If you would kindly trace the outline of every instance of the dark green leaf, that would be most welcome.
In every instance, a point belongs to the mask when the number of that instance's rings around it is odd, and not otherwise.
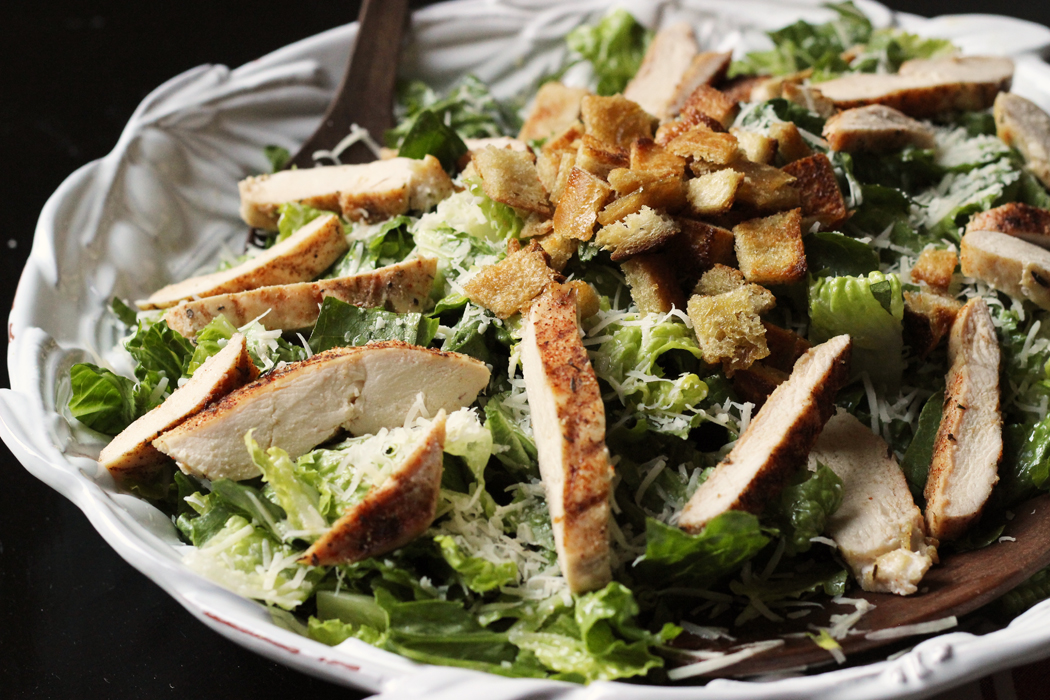
[[[116,435],[137,418],[135,390],[134,381],[91,364],[82,363],[73,365],[70,370],[72,396],[68,404],[73,417],[96,431],[109,435]]]
[[[515,581],[518,577],[518,570],[514,562],[495,563],[480,557],[469,557],[463,553],[451,536],[438,536],[433,539],[441,546],[442,555],[446,561],[458,574],[461,582],[470,589],[478,593],[485,593]]]
[[[264,147],[264,153],[271,166],[272,172],[276,173],[284,168],[291,156],[290,152],[286,148],[274,145],[268,145]]]
[[[111,309],[116,316],[125,326],[132,327],[136,326],[137,322],[137,313],[130,307],[126,304],[118,297],[113,297],[111,304]]]
[[[246,484],[224,479],[219,479],[211,483],[213,495],[232,513],[240,514],[265,529],[277,539],[282,539],[282,534],[276,529],[275,524],[286,517],[285,511],[279,506],[264,497],[258,488]]]
[[[427,155],[431,155],[438,159],[445,170],[451,173],[458,169],[458,161],[466,154],[468,149],[463,141],[453,129],[445,124],[432,110],[427,109],[418,114],[411,128],[405,136],[398,151],[398,156],[421,160]]]
[[[679,584],[705,588],[721,578],[733,572],[771,541],[759,525],[758,518],[751,514],[738,511],[729,511],[711,520],[700,533],[693,535],[650,518],[646,523],[646,551],[643,561],[638,564],[639,578],[668,586]]]
[[[135,334],[125,342],[125,347],[136,361],[135,375],[141,381],[146,380],[151,372],[168,378],[170,383],[168,391],[174,390],[177,379],[182,377],[194,353],[194,347],[191,341],[170,328],[164,320],[153,323],[141,321]]]
[[[783,490],[770,515],[788,541],[788,554],[804,553],[810,549],[812,538],[823,534],[827,521],[840,505],[842,498],[842,481],[829,467],[818,463],[817,471],[812,472],[807,469],[800,470]]]
[[[810,273],[816,276],[860,276],[879,269],[879,258],[869,245],[836,232],[818,232],[803,238],[807,263]]]
[[[943,390],[932,395],[925,403],[919,417],[916,432],[901,461],[901,468],[908,482],[910,490],[917,502],[921,502],[933,454],[933,448],[942,415],[944,397]]]
[[[331,297],[323,300],[319,316],[309,339],[310,348],[316,353],[336,347],[364,345],[371,341],[384,340],[399,340],[413,345],[429,343],[433,336],[435,322],[417,313],[396,314],[379,308],[363,309]]]

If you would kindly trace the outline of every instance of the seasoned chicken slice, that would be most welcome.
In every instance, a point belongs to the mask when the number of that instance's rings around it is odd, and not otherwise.
[[[823,135],[833,151],[859,152],[863,151],[881,153],[897,151],[909,145],[925,149],[934,147],[934,132],[930,126],[909,117],[897,110],[881,104],[877,104],[845,110],[829,118],[824,126]]]
[[[998,137],[1006,143],[1020,151],[1028,167],[1046,186],[1050,187],[1050,116],[1036,104],[1027,99],[1015,94],[1003,92],[996,97],[993,111]]]
[[[580,338],[574,294],[564,286],[552,285],[530,308],[521,343],[521,357],[542,479],[545,487],[561,569],[572,591],[580,593],[601,588],[611,580],[609,549],[610,492],[613,472],[605,442],[605,415],[597,379]]]
[[[789,378],[777,387],[737,441],[733,449],[700,486],[686,505],[677,524],[687,532],[697,533],[712,519],[730,509],[759,513],[769,500],[775,498],[786,482],[806,461],[807,456],[825,423],[834,411],[835,395],[848,378],[852,341],[848,335],[841,335],[810,349],[797,361]]]
[[[341,165],[289,170],[247,178],[239,182],[242,219],[250,226],[276,231],[280,204],[297,202],[328,211],[341,213],[350,220],[374,222],[413,210],[425,212],[452,193],[452,182],[435,157],[429,155],[421,160],[399,157],[358,165]]]
[[[254,380],[259,374],[248,353],[244,336],[236,332],[225,347],[200,366],[186,384],[176,389],[164,402],[136,420],[112,440],[101,452],[98,462],[117,478],[133,477],[165,461],[166,457],[151,444],[155,438],[180,424],[226,394]]]
[[[623,96],[641,106],[645,111],[662,120],[673,117],[672,108],[679,94],[678,88],[698,53],[698,48],[693,28],[687,23],[681,22],[659,31],[651,41],[639,70],[624,89]]]
[[[882,104],[896,109],[912,117],[925,118],[951,111],[971,111],[985,109],[992,105],[998,93],[1009,89],[1013,74],[1013,62],[1008,58],[988,56],[970,56],[908,61],[902,65],[898,74],[856,73],[821,83],[818,88],[841,109],[871,104]]]
[[[925,492],[927,502],[925,517],[929,534],[940,540],[956,540],[978,519],[994,485],[998,482],[998,467],[1003,449],[999,381],[1000,351],[995,330],[986,304],[980,297],[967,302],[956,316],[949,339],[948,358],[951,365],[947,375],[943,413],[936,439]]]
[[[142,309],[159,309],[171,307],[184,300],[239,292],[265,286],[285,284],[311,280],[326,269],[349,248],[337,216],[321,216],[302,227],[288,238],[267,249],[255,257],[232,268],[195,277],[163,287],[144,301],[135,302]]]
[[[301,563],[318,566],[352,563],[390,552],[407,544],[425,532],[435,519],[441,485],[446,417],[444,411],[440,411],[420,444],[384,481],[371,489],[360,502],[350,507],[300,558]]]
[[[720,81],[725,77],[731,61],[732,52],[702,52],[694,56],[689,66],[682,76],[676,88],[676,95],[670,109],[670,115],[673,116],[681,112],[686,103],[696,90],[703,85],[710,86]]]
[[[843,481],[843,501],[827,522],[826,533],[833,540],[863,590],[908,595],[916,592],[918,583],[937,558],[935,542],[926,537],[923,515],[915,504],[903,473],[887,444],[853,416],[840,408],[827,423],[809,455],[811,469],[819,462],[831,469]]]
[[[960,250],[960,261],[962,274],[983,280],[991,286],[1016,298],[1027,299],[1044,309],[1050,310],[1050,251],[1010,235],[991,231],[969,231],[963,237]]]
[[[332,297],[353,305],[365,308],[381,307],[397,313],[418,312],[423,310],[436,274],[436,258],[418,258],[347,277],[284,285],[269,286],[238,293],[218,295],[185,302],[168,310],[164,318],[169,326],[185,337],[192,338],[215,318],[221,315],[239,328],[255,319],[267,330],[295,330],[312,326],[317,320],[321,304],[326,297]]]
[[[282,368],[232,393],[154,441],[154,446],[177,461],[184,471],[211,479],[222,478],[241,480],[260,475],[243,443],[243,435],[254,428],[253,436],[264,450],[275,446],[284,449],[293,459],[334,436],[342,428],[357,436],[401,425],[421,393],[428,413],[435,414],[440,410],[452,411],[472,403],[489,378],[487,366],[469,356],[427,349],[396,341],[384,341],[361,347],[338,347]]]
[[[973,215],[967,226],[967,231],[996,231],[1008,234],[1044,248],[1050,248],[1050,211],[1019,202],[1013,202]]]

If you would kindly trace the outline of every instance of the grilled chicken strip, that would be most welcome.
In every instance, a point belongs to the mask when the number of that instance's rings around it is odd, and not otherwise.
[[[1036,104],[1018,95],[1004,92],[996,97],[993,112],[999,138],[1009,145],[1018,149],[1024,158],[1028,167],[1046,186],[1050,188],[1050,116]]]
[[[226,394],[254,380],[259,374],[248,353],[244,336],[237,332],[219,352],[204,362],[185,385],[176,389],[164,402],[136,420],[118,435],[100,453],[99,462],[119,479],[147,471],[167,458],[151,444],[154,439],[183,422]]]
[[[957,539],[978,518],[998,479],[998,466],[1003,452],[999,381],[1000,351],[995,330],[986,304],[980,297],[967,302],[957,315],[950,334],[948,354],[951,365],[947,375],[943,413],[937,436],[925,492],[927,503],[925,517],[929,534],[942,541]]]
[[[546,490],[560,566],[573,593],[580,593],[601,588],[611,580],[609,545],[610,494],[613,471],[605,441],[605,415],[597,379],[580,339],[575,298],[570,288],[552,284],[533,304],[528,314],[521,344],[521,357],[542,479]]]
[[[355,275],[311,282],[263,287],[245,292],[218,295],[198,300],[184,302],[168,310],[164,318],[170,327],[187,338],[192,338],[215,318],[221,315],[239,328],[255,319],[267,330],[296,330],[315,325],[323,299],[329,296],[362,308],[382,307],[396,313],[420,312],[427,301],[437,268],[436,258],[410,260]]]
[[[354,435],[373,434],[380,429],[401,426],[421,393],[427,413],[452,411],[471,404],[489,379],[489,371],[483,363],[468,356],[423,348],[396,341],[383,341],[364,346],[335,348],[282,368],[226,396],[181,425],[154,440],[153,445],[177,461],[184,471],[211,479],[222,478],[241,480],[260,475],[243,443],[243,435],[254,428],[253,436],[264,450],[274,446],[282,448],[294,459],[345,429]]]
[[[970,56],[908,61],[902,65],[898,74],[854,73],[818,85],[823,94],[842,109],[871,104],[884,104],[912,117],[925,118],[951,111],[970,111],[986,109],[992,105],[997,94],[1010,88],[1014,69],[1012,61],[1006,58],[989,56]]]
[[[737,441],[733,449],[695,493],[683,509],[678,525],[688,532],[696,534],[712,519],[729,510],[741,510],[759,514],[769,500],[776,497],[788,479],[804,465],[810,450],[824,425],[834,411],[835,395],[848,378],[852,341],[848,335],[841,335],[810,349],[797,361],[789,378],[777,387]]]
[[[827,523],[826,533],[833,539],[863,590],[908,595],[915,593],[924,574],[937,559],[935,542],[926,537],[923,515],[915,504],[902,471],[887,444],[853,416],[840,408],[825,426],[809,456],[811,469],[819,462],[831,469],[843,482],[843,502]]]
[[[732,52],[701,52],[695,56],[681,78],[676,88],[676,96],[670,108],[671,116],[679,114],[694,91],[702,85],[714,85],[724,78],[730,65],[732,56]]]
[[[972,215],[967,227],[967,231],[995,231],[1008,234],[1044,248],[1050,248],[1050,211],[1022,203],[1014,202]]]
[[[321,216],[302,227],[291,236],[259,254],[255,257],[229,269],[195,277],[163,287],[144,301],[136,302],[140,309],[159,309],[172,307],[185,300],[239,292],[260,287],[308,281],[319,275],[349,248],[337,216]]]
[[[441,485],[446,416],[442,410],[435,418],[429,431],[417,448],[389,476],[386,481],[376,486],[358,503],[350,507],[305,553],[298,561],[315,566],[328,566],[359,561],[390,552],[407,544],[425,532],[435,519]]]
[[[991,286],[1016,298],[1028,299],[1043,309],[1050,310],[1050,251],[1008,234],[990,231],[967,231],[962,240],[960,250],[960,261],[962,274],[983,280]]]
[[[247,178],[239,183],[242,219],[250,226],[271,230],[277,230],[280,205],[291,202],[301,203],[315,208],[342,214],[350,220],[375,222],[413,210],[424,212],[452,193],[452,182],[435,157],[429,155],[421,160],[399,157],[358,165],[342,165],[289,170]]]
[[[909,117],[897,110],[884,105],[870,105],[842,111],[828,119],[822,132],[832,150],[838,151],[857,152],[863,151],[881,153],[897,151],[909,145],[924,148],[934,148],[934,133],[930,126]]]
[[[651,42],[639,69],[623,91],[624,97],[638,103],[645,111],[663,121],[673,116],[671,109],[678,96],[678,87],[698,52],[694,31],[688,23],[681,22],[659,31]]]

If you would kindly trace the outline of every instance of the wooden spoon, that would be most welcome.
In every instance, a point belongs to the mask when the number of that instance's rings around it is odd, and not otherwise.
[[[284,168],[307,168],[315,166],[312,154],[318,150],[331,148],[350,133],[353,124],[368,130],[372,138],[381,141],[384,131],[393,126],[393,107],[397,69],[403,35],[408,15],[408,0],[364,0],[358,18],[358,33],[341,82],[319,126],[293,157],[288,160]],[[364,144],[359,141],[339,156],[343,164],[372,162],[377,156]]]
[[[915,643],[919,637],[869,639],[867,633],[963,615],[986,605],[1017,586],[1050,563],[1050,494],[1037,497],[1013,509],[1016,515],[1006,526],[1002,536],[1014,537],[1015,541],[1003,540],[982,549],[952,554],[930,569],[920,585],[920,592],[909,596],[853,591],[847,594],[853,598],[863,598],[875,606],[854,627],[854,633],[839,642],[847,657],[890,644]],[[856,608],[826,603],[823,608],[800,619],[775,624],[763,618],[728,631],[737,639],[709,641],[683,632],[673,645],[679,648],[728,652],[738,651],[743,644],[810,630],[810,625],[829,628],[831,615],[853,612]],[[833,662],[831,655],[808,637],[787,637],[784,644],[701,677],[747,676],[813,667]]]

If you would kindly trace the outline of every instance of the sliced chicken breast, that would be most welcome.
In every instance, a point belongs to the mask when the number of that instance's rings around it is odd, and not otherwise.
[[[144,301],[135,302],[142,309],[157,309],[168,308],[185,300],[239,292],[266,286],[308,281],[319,275],[349,248],[338,217],[327,215],[318,218],[302,227],[291,236],[259,254],[255,257],[229,269],[195,277],[163,287]]]
[[[1018,149],[1024,158],[1028,167],[1046,186],[1050,188],[1050,116],[1036,104],[1027,99],[1015,94],[1004,92],[996,96],[993,112],[999,138],[1009,145]]]
[[[702,52],[694,56],[689,66],[682,76],[676,88],[676,95],[670,109],[671,116],[678,115],[695,90],[702,85],[712,86],[720,81],[725,77],[731,61],[732,52]]]
[[[1050,211],[1018,202],[1013,202],[973,215],[967,226],[967,231],[996,231],[1008,234],[1044,248],[1050,248]]]
[[[566,286],[553,285],[533,303],[528,314],[521,343],[521,357],[542,479],[546,490],[560,566],[573,593],[580,593],[601,588],[611,580],[609,545],[610,496],[613,471],[605,441],[605,414],[597,379],[580,338],[574,294]]]
[[[356,562],[393,551],[409,543],[425,532],[435,519],[441,485],[446,415],[442,410],[433,421],[431,428],[417,448],[390,474],[386,481],[376,486],[332,525],[331,529],[312,544],[299,561],[314,566],[327,566]]]
[[[998,479],[998,467],[1003,449],[999,381],[1000,353],[996,333],[986,303],[979,297],[966,303],[956,316],[949,340],[948,358],[951,365],[947,375],[943,413],[936,439],[925,492],[927,502],[925,517],[929,535],[943,541],[957,539],[978,519]]]
[[[468,356],[427,349],[396,341],[384,341],[361,347],[334,348],[304,361],[288,365],[232,393],[153,441],[154,446],[177,461],[184,471],[211,479],[222,478],[241,480],[260,475],[243,443],[243,435],[254,428],[253,436],[262,448],[281,447],[294,459],[346,429],[353,435],[373,434],[381,428],[400,427],[422,393],[425,410],[433,416],[440,410],[453,411],[472,403],[490,378],[486,365]]]
[[[915,503],[904,476],[888,445],[852,415],[840,408],[825,426],[809,456],[811,469],[819,462],[831,469],[843,481],[843,501],[828,521],[826,534],[835,541],[840,553],[863,590],[908,595],[916,592],[920,581],[937,557],[935,542],[926,537],[923,517]]]
[[[898,74],[855,73],[819,84],[819,90],[842,109],[871,104],[882,104],[896,109],[912,117],[925,118],[951,111],[971,111],[985,109],[992,105],[998,93],[1009,90],[1013,74],[1013,62],[1007,58],[991,56],[969,56],[909,61],[902,65]]]
[[[980,279],[995,288],[1019,299],[1027,299],[1044,309],[1050,310],[1050,251],[1010,235],[992,231],[967,231],[962,240],[960,250],[960,263],[962,274]]]
[[[426,211],[453,192],[452,182],[435,157],[429,155],[420,160],[398,157],[357,165],[340,165],[280,171],[276,173],[246,178],[239,183],[242,219],[250,226],[276,231],[280,204],[295,202],[332,212],[341,213],[350,220],[375,222],[413,210]]]
[[[881,153],[897,151],[909,145],[925,149],[934,147],[934,132],[930,126],[909,117],[897,110],[884,105],[869,105],[843,111],[829,118],[822,132],[832,150],[852,152],[863,151]]]
[[[672,117],[672,108],[678,96],[678,88],[698,51],[694,30],[688,23],[680,22],[658,32],[649,45],[642,63],[636,74],[624,89],[623,96],[641,106],[645,111],[662,120]]]
[[[212,402],[257,378],[259,373],[248,354],[244,336],[237,332],[227,343],[225,347],[199,367],[185,385],[174,390],[164,402],[135,421],[119,434],[101,452],[98,462],[117,478],[123,478],[147,471],[166,460],[165,456],[151,444],[154,439],[193,416]],[[179,378],[169,378],[174,382]]]
[[[826,422],[833,415],[835,395],[848,378],[852,342],[849,336],[842,334],[810,349],[797,361],[789,378],[777,387],[737,441],[733,449],[700,486],[686,505],[679,520],[679,527],[691,533],[697,533],[712,519],[729,510],[741,510],[759,514],[768,502],[777,496],[788,479],[806,464],[807,456]]]
[[[192,338],[215,318],[221,315],[239,328],[255,319],[267,330],[298,330],[316,324],[321,304],[326,297],[332,297],[353,305],[365,308],[381,307],[394,313],[421,312],[427,302],[436,272],[436,259],[422,257],[351,276],[311,282],[263,287],[240,293],[217,295],[194,301],[184,302],[166,312],[165,319],[169,326],[187,338]]]

